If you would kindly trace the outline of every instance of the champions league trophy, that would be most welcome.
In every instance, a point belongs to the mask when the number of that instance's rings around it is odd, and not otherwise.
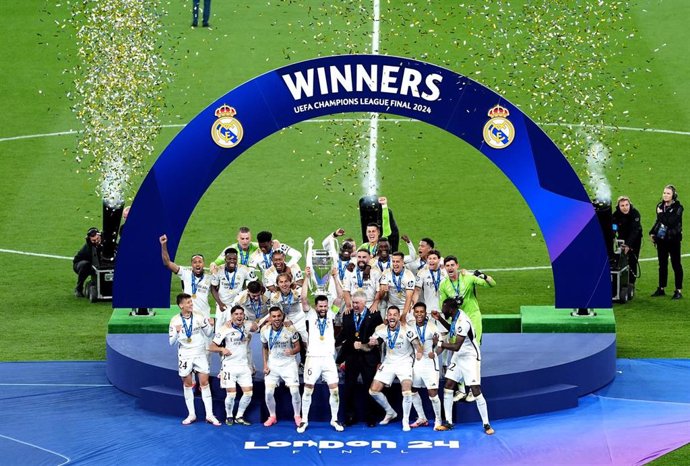
[[[328,251],[324,249],[313,249],[313,239],[310,237],[305,240],[306,252],[306,264],[311,270],[310,280],[316,287],[316,294],[327,294],[327,288],[329,283],[330,275],[333,265],[333,259]]]

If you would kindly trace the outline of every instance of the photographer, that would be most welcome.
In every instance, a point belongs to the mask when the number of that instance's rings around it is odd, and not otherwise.
[[[73,270],[78,276],[76,287],[74,293],[76,297],[84,297],[83,285],[87,277],[94,276],[93,267],[100,265],[101,249],[101,244],[102,240],[101,233],[97,228],[93,227],[87,231],[84,245],[73,258]]]
[[[615,212],[613,214],[613,227],[618,239],[625,241],[622,246],[623,252],[627,255],[629,267],[629,283],[634,290],[634,285],[638,276],[638,262],[642,239],[642,234],[641,217],[639,211],[632,206],[629,196],[620,196],[617,201]]]
[[[681,261],[682,219],[683,208],[677,198],[677,193],[674,185],[668,185],[663,189],[662,201],[657,204],[656,213],[656,221],[649,233],[652,241],[657,247],[659,266],[659,284],[657,290],[653,293],[652,297],[664,296],[668,277],[668,258],[670,257],[675,277],[675,291],[671,299],[682,299],[682,291],[683,271]]]

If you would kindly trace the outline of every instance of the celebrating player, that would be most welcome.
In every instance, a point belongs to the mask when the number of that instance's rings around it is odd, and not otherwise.
[[[238,251],[239,259],[239,263],[245,266],[249,266],[249,258],[258,248],[258,243],[251,241],[251,232],[249,228],[245,226],[239,228],[237,235],[237,242],[230,245],[223,250],[214,262],[217,265],[222,265],[225,261],[226,249],[233,248]]]
[[[226,418],[226,425],[238,424],[247,426],[251,424],[244,419],[244,414],[251,401],[253,391],[252,370],[248,359],[249,333],[258,331],[258,326],[256,322],[245,321],[244,309],[237,304],[230,309],[231,318],[220,327],[214,337],[209,350],[221,354],[221,370],[219,374],[221,388],[225,388],[227,392],[225,400]],[[236,416],[233,416],[237,384],[242,388],[242,394]]]
[[[258,232],[257,238],[259,249],[252,254],[249,259],[249,266],[260,269],[262,273],[267,269],[271,267],[272,263],[271,258],[274,252],[278,250],[282,251],[285,255],[291,257],[287,264],[288,268],[297,263],[302,256],[300,252],[285,244],[281,244],[273,240],[272,233],[267,231]]]
[[[224,265],[216,270],[211,279],[211,292],[217,304],[216,313],[217,320],[216,324],[216,328],[220,328],[230,318],[225,311],[230,307],[235,299],[242,290],[246,282],[250,282],[257,279],[253,270],[241,264],[238,264],[238,251],[232,247],[225,250],[225,261]]]
[[[379,301],[383,301],[387,295],[387,301],[389,306],[394,306],[402,310],[401,317],[401,321],[405,323],[413,320],[412,315],[408,313],[412,305],[412,299],[415,287],[415,277],[409,270],[404,267],[404,255],[400,252],[395,252],[392,256],[392,267],[384,272],[380,280]]]
[[[339,378],[335,360],[334,312],[329,312],[329,301],[326,295],[315,295],[315,308],[311,307],[307,299],[307,286],[303,286],[301,294],[302,306],[307,315],[306,319],[307,323],[308,337],[306,360],[304,367],[304,390],[302,398],[302,422],[297,429],[297,433],[303,433],[308,426],[309,414],[315,383],[322,377],[329,389],[329,403],[331,414],[330,424],[338,432],[343,431],[342,425],[338,422],[339,398],[338,386]],[[337,298],[332,307],[337,311],[341,302]],[[308,279],[312,271],[307,266],[305,273]]]
[[[222,425],[213,414],[212,407],[212,397],[209,384],[209,376],[210,370],[206,351],[207,339],[213,332],[213,326],[206,317],[197,312],[193,312],[193,306],[192,297],[185,293],[177,294],[176,302],[181,312],[172,317],[169,327],[169,345],[178,345],[178,373],[182,380],[184,397],[188,412],[188,416],[182,421],[182,425],[188,425],[196,421],[193,387],[194,387],[193,370],[198,373],[202,397],[206,415],[206,421],[216,426]]]
[[[301,268],[296,263],[288,266],[285,261],[285,252],[278,250],[273,252],[271,259],[272,263],[271,267],[265,270],[263,274],[263,286],[273,293],[277,291],[276,281],[279,274],[286,273],[291,275],[291,283],[293,288],[297,288],[302,286],[304,280]]]
[[[295,329],[284,325],[285,316],[280,307],[274,306],[269,309],[269,318],[270,324],[264,327],[261,332],[261,340],[263,344],[263,353],[265,392],[265,400],[269,413],[268,419],[264,422],[264,426],[269,427],[277,423],[276,414],[276,403],[274,395],[276,387],[282,379],[291,393],[295,425],[299,426],[302,422],[300,417],[301,401],[299,390],[299,382],[298,369],[295,355],[300,352],[299,334]]]
[[[453,317],[449,327],[448,342],[442,342],[441,347],[455,352],[445,375],[444,400],[443,400],[446,422],[439,428],[434,430],[448,430],[453,428],[453,401],[454,391],[458,383],[463,380],[470,389],[474,397],[478,411],[482,420],[484,430],[486,434],[491,435],[495,432],[489,423],[487,404],[480,387],[481,378],[481,356],[472,321],[460,308],[457,298],[446,298],[443,303],[442,310],[447,319]]]
[[[191,295],[194,311],[199,312],[213,324],[213,320],[210,316],[210,308],[208,300],[208,296],[211,286],[211,276],[204,273],[204,257],[200,254],[193,255],[191,261],[191,268],[186,267],[182,267],[171,261],[167,247],[168,237],[164,234],[159,239],[161,246],[162,259],[165,266],[180,277],[183,283],[183,291]]]
[[[395,306],[389,306],[387,313],[387,322],[378,326],[369,341],[368,346],[373,347],[385,342],[385,349],[386,353],[370,387],[369,393],[380,406],[385,409],[386,415],[379,424],[384,425],[397,418],[397,414],[393,409],[382,391],[385,385],[390,386],[396,377],[400,382],[403,398],[403,412],[402,427],[403,431],[410,431],[409,418],[412,402],[412,369],[415,358],[419,361],[423,356],[423,350],[414,331],[410,328],[401,326],[400,319],[400,310]]]
[[[448,276],[442,280],[439,289],[439,307],[449,297],[463,297],[463,310],[468,315],[471,320],[476,333],[476,341],[481,344],[482,328],[482,319],[481,314],[476,296],[476,286],[489,287],[494,287],[496,284],[492,277],[478,271],[472,274],[464,270],[458,270],[458,259],[454,256],[449,256],[445,258],[444,263]]]
[[[366,307],[374,313],[378,308],[378,298],[377,293],[379,289],[380,272],[369,265],[370,257],[368,250],[360,249],[356,255],[357,267],[352,271],[346,272],[343,284],[343,292],[347,310],[352,309],[352,297],[356,292],[361,291],[366,297]]]
[[[438,250],[430,250],[426,255],[427,265],[418,272],[416,278],[415,292],[412,298],[413,302],[422,302],[426,304],[427,313],[440,310],[439,299],[439,290],[441,281],[447,277],[447,273],[441,265],[441,256]]]

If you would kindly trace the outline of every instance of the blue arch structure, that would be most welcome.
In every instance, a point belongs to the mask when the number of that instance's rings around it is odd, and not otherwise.
[[[346,55],[313,59],[270,71],[230,91],[201,112],[176,136],[151,168],[137,194],[119,248],[116,262],[113,306],[118,307],[170,307],[170,275],[160,259],[159,235],[167,232],[170,254],[174,257],[185,226],[199,200],[218,175],[243,152],[273,133],[291,125],[320,116],[346,112],[382,112],[417,119],[452,133],[474,147],[492,161],[512,182],[526,201],[539,225],[549,252],[555,283],[555,305],[560,308],[611,307],[612,301],[609,264],[603,236],[588,195],[574,171],[558,148],[539,127],[517,108],[493,91],[467,77],[434,65],[406,58],[376,55]]]

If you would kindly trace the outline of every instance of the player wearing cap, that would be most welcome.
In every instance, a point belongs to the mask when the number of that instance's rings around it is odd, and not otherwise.
[[[264,326],[261,332],[261,340],[263,344],[263,352],[265,392],[265,400],[269,413],[268,419],[264,422],[264,426],[269,427],[277,423],[276,414],[276,403],[274,395],[276,387],[282,379],[291,393],[295,425],[299,426],[302,422],[300,417],[301,401],[299,390],[299,382],[298,369],[295,355],[300,352],[299,333],[292,327],[284,326],[285,315],[279,306],[273,306],[269,312],[269,325]]]
[[[191,296],[185,293],[177,294],[176,302],[181,312],[172,317],[169,326],[169,345],[178,345],[178,373],[183,383],[184,397],[188,412],[188,416],[181,422],[186,426],[196,421],[193,389],[194,385],[193,370],[198,374],[202,398],[206,415],[206,421],[216,426],[221,425],[212,412],[212,397],[209,384],[209,377],[210,369],[206,351],[207,341],[213,332],[213,327],[206,317],[197,312],[193,312],[193,304]]]
[[[370,388],[369,393],[380,406],[385,410],[386,414],[379,425],[386,425],[396,418],[397,414],[393,409],[382,391],[384,386],[390,386],[396,377],[400,382],[403,398],[403,412],[402,427],[403,431],[410,431],[409,418],[412,402],[412,370],[415,359],[420,360],[423,356],[423,349],[415,332],[408,326],[401,326],[400,310],[395,306],[389,306],[387,313],[387,322],[378,326],[369,341],[368,346],[373,347],[384,344],[384,358],[378,369]]]
[[[253,391],[252,370],[248,358],[249,335],[259,329],[258,323],[245,320],[244,309],[237,304],[230,309],[231,319],[219,327],[213,339],[209,351],[221,354],[221,369],[218,375],[221,387],[227,390],[225,401],[226,417],[226,425],[238,424],[247,426],[251,424],[244,419],[244,414],[251,401]],[[237,384],[242,390],[242,396],[240,400],[236,416],[233,416]]]

